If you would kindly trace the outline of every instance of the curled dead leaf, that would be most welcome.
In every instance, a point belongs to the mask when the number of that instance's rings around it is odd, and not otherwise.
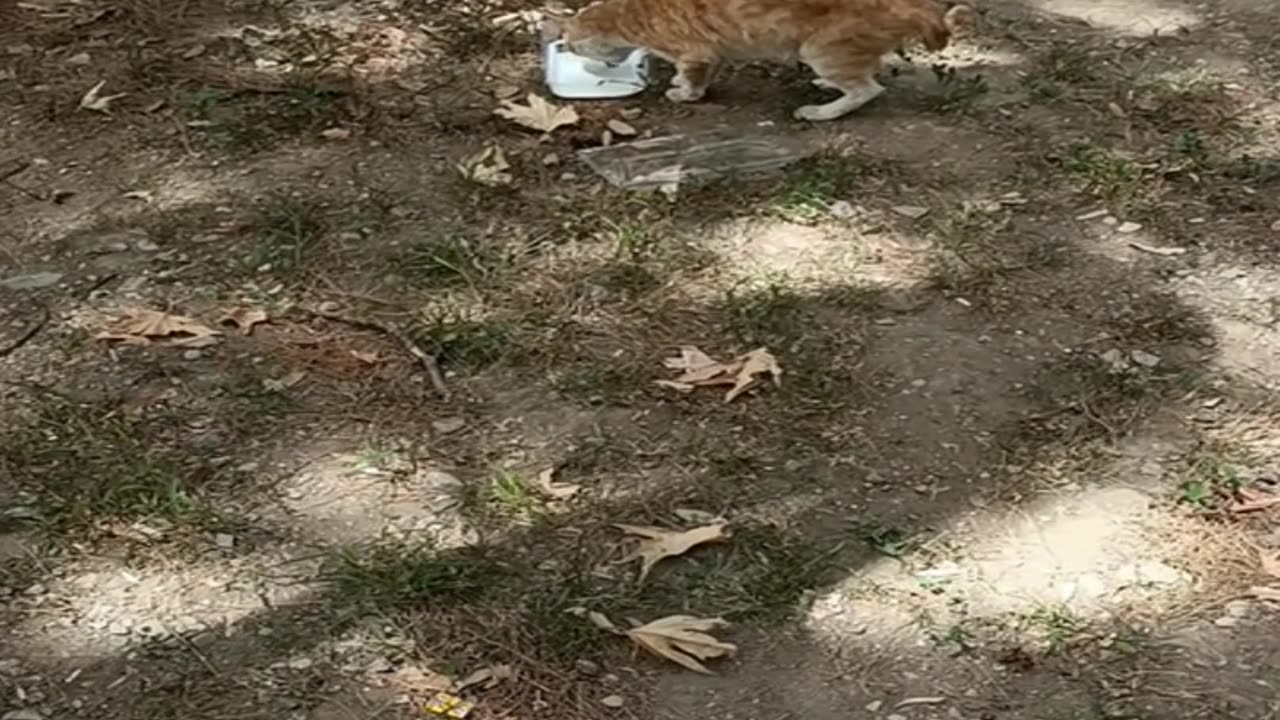
[[[397,669],[390,677],[390,681],[404,690],[413,693],[424,694],[450,690],[454,686],[455,682],[454,678],[434,671],[429,668],[422,668],[414,666],[407,666]]]
[[[556,469],[552,467],[540,471],[535,481],[537,489],[550,500],[567,500],[571,498],[581,489],[580,485],[554,481]]]
[[[596,611],[589,611],[586,615],[589,620],[597,627],[614,633],[621,634],[622,632],[608,617],[601,613]]]
[[[349,350],[350,355],[361,362],[368,365],[376,365],[382,362],[381,357],[375,352],[356,350]]]
[[[267,312],[261,309],[242,307],[237,307],[224,311],[217,324],[234,326],[245,336],[251,335],[255,326],[269,321],[269,316]]]
[[[1257,599],[1269,602],[1280,603],[1280,587],[1256,586],[1250,588],[1249,594]]]
[[[471,687],[479,686],[483,689],[491,689],[504,681],[514,679],[515,673],[510,664],[499,664],[478,669],[454,684],[452,690],[459,693]]]
[[[759,348],[727,362],[717,361],[694,346],[683,347],[679,356],[664,360],[664,364],[668,369],[684,371],[675,379],[655,381],[661,386],[688,393],[696,387],[722,385],[732,385],[725,395],[725,401],[730,402],[758,384],[763,376],[772,377],[775,385],[780,385],[782,370],[775,357],[766,348]]]
[[[1273,578],[1280,579],[1280,551],[1260,551],[1260,565],[1262,572]]]
[[[577,123],[580,119],[575,109],[571,106],[558,106],[533,93],[529,93],[526,98],[526,104],[522,105],[509,99],[493,112],[497,115],[525,127],[546,133],[550,133],[560,127]]]
[[[124,96],[124,93],[106,96],[101,95],[101,91],[105,85],[105,81],[100,81],[87,91],[81,98],[79,104],[80,108],[87,110],[105,113],[110,113],[110,104],[114,101]]]
[[[494,145],[489,145],[480,151],[465,158],[456,165],[457,169],[464,178],[473,182],[491,187],[510,185],[515,178],[509,171],[510,165],[501,147]]]
[[[663,559],[681,555],[698,545],[709,542],[719,542],[727,540],[731,537],[726,523],[716,523],[684,531],[672,531],[656,527],[621,524],[613,525],[618,529],[641,538],[637,550],[625,560],[629,560],[639,557],[642,561],[638,580],[642,582],[655,564]]]
[[[735,645],[720,641],[708,633],[728,626],[727,622],[719,618],[707,619],[683,615],[676,615],[663,618],[625,631],[626,636],[643,649],[657,656],[671,661],[691,670],[704,674],[713,674],[703,663],[704,661],[733,656],[738,649]]]
[[[115,326],[94,336],[96,340],[129,344],[149,344],[154,341],[167,341],[168,344],[186,347],[203,347],[217,343],[221,333],[192,318],[143,309],[134,311],[117,322]]]

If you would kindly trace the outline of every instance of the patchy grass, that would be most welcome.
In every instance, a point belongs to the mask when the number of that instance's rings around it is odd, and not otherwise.
[[[266,199],[253,225],[252,247],[244,262],[247,268],[260,272],[270,272],[280,275],[291,275],[303,270],[322,241],[328,228],[326,213],[320,201],[291,194],[278,193]]]
[[[323,129],[340,125],[348,120],[344,92],[329,87],[315,78],[297,77],[284,84],[265,86],[260,90],[238,87],[234,79],[227,85],[202,85],[191,89],[181,88],[171,93],[170,102],[187,119],[186,123],[206,143],[219,152],[230,154],[248,153],[263,150],[277,143],[280,137],[319,133]]]
[[[989,92],[989,86],[984,76],[980,74],[961,74],[953,67],[934,65],[932,70],[938,83],[938,90],[925,96],[923,102],[924,109],[937,113],[956,113],[968,111],[978,99]]]
[[[540,513],[545,508],[545,500],[530,480],[518,472],[499,468],[490,477],[482,499],[500,514],[512,517],[527,518]]]
[[[1043,644],[1045,653],[1050,655],[1062,653],[1079,637],[1088,629],[1087,622],[1062,607],[1041,607],[1022,617],[1022,626]]]
[[[870,548],[880,555],[900,559],[912,553],[917,549],[919,544],[916,538],[900,528],[884,525],[876,521],[866,521],[855,524],[854,529],[856,536]]]
[[[1151,191],[1145,187],[1146,175],[1138,163],[1111,150],[1094,146],[1081,146],[1071,150],[1064,163],[1065,169],[1079,180],[1082,190],[1108,203],[1115,205],[1127,205],[1138,201]]]
[[[832,203],[851,190],[853,183],[865,173],[865,167],[850,157],[828,156],[807,161],[790,169],[782,185],[769,206],[768,213],[782,220],[799,224],[814,224],[828,217]]]
[[[393,263],[393,268],[413,285],[426,288],[464,284],[472,285],[489,275],[498,265],[498,258],[476,246],[474,242],[459,233],[443,233],[413,242]]]
[[[198,493],[209,469],[198,460],[166,447],[155,432],[164,421],[131,419],[120,408],[106,404],[88,404],[53,395],[42,396],[27,422],[7,430],[0,441],[0,468],[34,499],[39,520],[56,532],[85,532],[103,522],[149,519],[187,527],[208,527],[219,523],[218,513]]]
[[[356,604],[364,604],[386,609],[426,605],[443,606],[477,600],[494,586],[495,581],[505,577],[505,570],[481,551],[457,551],[439,552],[428,544],[410,544],[394,541],[386,541],[340,549],[329,558],[321,577],[333,586],[336,595]]]
[[[506,323],[496,319],[476,317],[476,313],[459,308],[445,307],[430,309],[415,317],[409,333],[443,364],[471,368],[479,368],[496,362],[507,354],[514,337],[511,327]]]
[[[1075,45],[1055,44],[1044,53],[1037,56],[1034,68],[1022,80],[1033,98],[1043,100],[1060,97],[1066,91],[1063,86],[1081,85],[1096,80],[1098,75],[1095,58],[1089,49]]]

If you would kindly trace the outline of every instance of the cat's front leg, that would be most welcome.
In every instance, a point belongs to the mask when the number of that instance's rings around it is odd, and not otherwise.
[[[837,119],[861,107],[883,93],[885,88],[873,79],[868,78],[863,80],[838,84],[831,81],[825,81],[825,87],[841,90],[844,94],[833,101],[819,105],[808,105],[798,108],[794,113],[794,118],[811,121],[825,121]]]
[[[673,102],[692,102],[702,99],[705,95],[707,88],[717,72],[719,64],[717,60],[705,59],[680,59],[675,62],[677,72],[672,81],[672,87],[666,91],[666,97]]]

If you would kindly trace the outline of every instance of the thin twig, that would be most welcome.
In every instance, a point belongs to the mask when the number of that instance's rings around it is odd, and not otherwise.
[[[404,330],[396,324],[379,322],[360,318],[354,318],[339,314],[300,306],[301,311],[308,315],[347,325],[351,327],[378,332],[389,336],[397,340],[409,354],[416,358],[427,373],[433,387],[438,394],[445,399],[449,399],[451,394],[445,382],[436,357],[420,348]]]
[[[8,356],[27,343],[47,325],[51,317],[50,311],[47,305],[41,305],[41,318],[30,327],[20,336],[14,341],[7,346],[0,348],[0,359]]]

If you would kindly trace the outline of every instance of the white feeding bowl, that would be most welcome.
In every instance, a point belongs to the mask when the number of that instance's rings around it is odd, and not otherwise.
[[[560,39],[545,43],[543,59],[545,83],[554,95],[567,99],[599,99],[627,97],[641,92],[647,86],[648,66],[648,53],[639,49],[635,50],[621,63],[610,65],[572,53]]]

